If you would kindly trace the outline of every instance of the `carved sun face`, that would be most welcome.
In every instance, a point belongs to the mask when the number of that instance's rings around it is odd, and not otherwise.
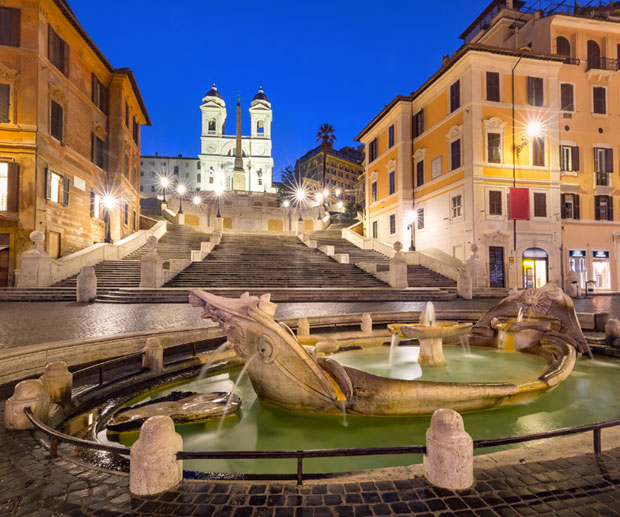
[[[542,289],[529,289],[521,293],[517,302],[519,306],[524,309],[524,312],[529,309],[530,315],[540,317],[546,315],[553,301],[549,297],[547,291]]]

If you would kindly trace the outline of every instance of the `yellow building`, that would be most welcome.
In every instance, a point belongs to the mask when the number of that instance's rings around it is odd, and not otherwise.
[[[64,0],[2,0],[0,7],[0,27],[11,27],[8,32],[0,33],[0,286],[12,285],[19,254],[30,246],[28,235],[34,230],[45,232],[45,248],[53,258],[63,256],[104,240],[106,236],[105,212],[102,203],[104,194],[112,193],[118,204],[111,210],[110,225],[112,241],[123,238],[139,228],[139,186],[140,126],[151,124],[134,77],[130,69],[114,69],[84,30]]]
[[[472,244],[477,244],[486,266],[486,285],[524,288],[553,281],[561,285],[568,269],[579,270],[583,288],[587,279],[593,281],[598,289],[618,289],[618,267],[613,210],[616,182],[612,171],[620,167],[616,159],[620,92],[617,52],[620,48],[620,25],[611,19],[601,20],[602,15],[614,15],[615,8],[580,9],[577,14],[522,12],[523,2],[496,0],[463,32],[464,46],[443,62],[440,70],[408,97],[397,97],[357,136],[367,147],[368,164],[366,170],[370,203],[367,218],[369,235],[391,243],[398,239],[405,244],[411,239],[407,213],[413,208],[407,193],[413,180],[414,209],[408,219],[416,219],[414,241],[418,251],[439,250],[465,262],[470,257]],[[412,146],[409,134],[396,132],[395,146],[412,147],[409,161],[392,157],[383,143],[388,128],[409,108],[405,123],[411,121],[414,133]],[[510,216],[509,195],[513,187],[521,188],[513,194],[521,219],[515,222]],[[395,158],[396,194],[390,197],[388,164]]]

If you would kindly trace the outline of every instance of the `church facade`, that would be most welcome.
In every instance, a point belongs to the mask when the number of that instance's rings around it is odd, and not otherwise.
[[[212,191],[218,188],[225,190],[242,190],[256,192],[276,192],[272,185],[273,167],[271,132],[272,112],[270,102],[261,87],[253,99],[249,110],[251,122],[250,136],[241,136],[241,108],[239,100],[237,106],[236,135],[226,135],[225,128],[227,117],[226,104],[214,84],[204,97],[201,107],[202,117],[201,152],[199,156],[201,173],[200,178],[200,190]],[[241,152],[237,153],[238,141],[240,141]],[[240,163],[244,171],[241,175]]]

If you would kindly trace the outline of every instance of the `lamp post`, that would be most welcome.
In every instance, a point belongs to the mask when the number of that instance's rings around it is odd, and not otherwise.
[[[193,198],[193,203],[196,207],[200,205],[202,200],[201,201],[201,197],[199,195],[195,195]]]
[[[316,197],[317,205],[317,219],[321,220],[320,212],[320,208],[324,198],[323,193],[319,192],[318,192],[315,197]]]
[[[111,234],[111,211],[115,206],[117,202],[116,198],[110,194],[106,194],[103,198],[103,203],[106,213],[106,230],[105,243],[112,243]]]
[[[411,232],[410,241],[410,246],[409,251],[415,251],[414,234],[415,227],[416,221],[416,213],[412,208],[407,214],[407,222],[408,220],[407,229]]]
[[[178,214],[183,214],[182,201],[184,195],[186,191],[186,189],[185,185],[181,184],[180,183],[177,187],[177,192],[179,196],[180,204],[179,210]]]
[[[290,208],[290,201],[288,200],[284,200],[283,202],[283,206],[285,209],[285,213],[287,217],[288,221],[289,231],[291,230],[291,224],[289,206]]]
[[[217,203],[218,209],[216,217],[221,219],[220,206],[220,202],[221,196],[223,192],[223,188],[219,184],[215,189],[215,193],[217,197]]]
[[[166,194],[167,188],[169,185],[169,179],[166,177],[162,177],[160,180],[161,187],[163,188],[164,197],[163,202],[164,203],[166,203]]]
[[[297,219],[301,222],[303,221],[302,214],[302,205],[306,195],[305,189],[300,188],[296,191],[295,195],[298,202],[299,208],[299,219]]]

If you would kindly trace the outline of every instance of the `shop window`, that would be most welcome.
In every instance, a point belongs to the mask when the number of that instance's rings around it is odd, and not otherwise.
[[[568,250],[568,264],[567,271],[573,271],[577,273],[579,278],[579,288],[585,289],[586,285],[587,275],[587,255],[586,250]]]
[[[529,248],[524,251],[522,260],[523,274],[523,287],[527,289],[543,287],[547,283],[548,265],[548,256],[547,252],[540,248]]]
[[[595,250],[592,252],[593,256],[592,262],[593,278],[595,284],[595,288],[600,289],[611,289],[611,272],[609,252],[608,250]]]

